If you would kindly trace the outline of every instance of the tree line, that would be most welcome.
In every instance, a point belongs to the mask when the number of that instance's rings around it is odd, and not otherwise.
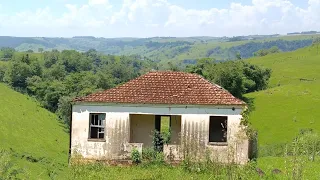
[[[260,67],[256,65],[253,65],[244,61],[240,60],[221,62],[217,62],[213,59],[209,58],[205,58],[197,60],[196,64],[186,66],[186,71],[193,73],[196,73],[202,76],[208,80],[217,84],[221,86],[227,90],[236,97],[241,98],[239,99],[244,99],[243,94],[266,89],[268,84],[269,79],[271,75],[271,69],[265,68]]]

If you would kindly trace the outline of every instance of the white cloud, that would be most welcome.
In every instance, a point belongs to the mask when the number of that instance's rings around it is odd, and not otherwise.
[[[189,9],[173,4],[166,0],[123,0],[122,6],[117,10],[110,4],[108,0],[88,0],[87,4],[79,5],[67,4],[65,13],[57,17],[53,16],[50,8],[39,9],[35,11],[18,12],[13,16],[8,16],[0,13],[0,33],[3,34],[12,32],[16,33],[10,35],[25,35],[58,36],[90,35],[110,37],[129,36],[143,37],[150,36],[225,36],[252,34],[260,34],[283,33],[296,31],[315,30],[320,30],[320,0],[309,0],[306,9],[296,6],[288,0],[252,0],[251,5],[243,5],[239,3],[231,3],[228,8],[221,9],[213,8],[209,8],[205,10]],[[16,29],[12,31],[13,27],[19,27],[29,29],[29,31],[20,32]]]
[[[88,4],[91,5],[102,5],[109,4],[107,0],[89,0]]]

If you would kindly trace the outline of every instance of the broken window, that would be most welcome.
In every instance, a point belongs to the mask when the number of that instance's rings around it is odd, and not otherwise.
[[[89,136],[90,139],[103,139],[105,138],[104,133],[105,135],[105,114],[90,114]]]
[[[225,116],[210,116],[209,129],[209,142],[227,142],[227,117]]]

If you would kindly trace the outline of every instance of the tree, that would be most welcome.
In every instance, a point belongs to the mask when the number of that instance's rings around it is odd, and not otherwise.
[[[208,73],[209,75],[209,80],[221,86],[227,90],[236,97],[241,98],[242,98],[242,96],[245,92],[244,80],[244,76],[240,63],[231,61],[227,61],[229,62],[219,63],[214,66],[210,66],[213,68],[210,68]]]
[[[174,71],[179,71],[179,70],[178,66],[172,63],[173,62],[168,62],[169,70]]]
[[[45,107],[51,111],[54,112],[58,109],[57,108],[60,97],[61,97],[67,94],[66,89],[64,83],[60,81],[55,80],[53,81],[52,81],[46,89],[45,91],[44,102]]]
[[[35,96],[42,104],[46,104],[46,102],[44,100],[46,90],[49,86],[50,81],[46,81],[42,78],[38,76],[33,76],[28,78],[27,77],[26,83],[27,81],[27,90],[28,94]]]
[[[279,53],[280,51],[280,50],[277,46],[273,46],[269,49],[261,49],[254,53],[254,56],[261,56],[259,57],[265,56],[269,54]]]
[[[1,48],[2,56],[3,58],[8,59],[12,58],[13,55],[15,51],[15,49],[7,47],[3,47],[5,48]]]
[[[280,50],[277,46],[273,46],[269,49],[269,53],[273,54],[274,53],[279,53],[280,51]]]
[[[60,80],[62,81],[65,77],[67,74],[67,73],[64,66],[62,64],[58,63],[57,63],[53,65],[49,68],[45,69],[43,74],[44,78],[48,79],[49,80]]]
[[[38,48],[38,52],[42,53],[44,50],[43,48]]]
[[[236,58],[237,60],[241,60],[242,58],[241,59],[241,55],[238,51],[236,54]]]
[[[202,76],[203,76],[207,77],[206,76],[207,69],[211,66],[215,64],[215,59],[211,58],[202,58],[197,60],[195,65],[191,65],[187,66],[186,70],[187,72],[196,73]]]
[[[312,45],[312,46],[316,46],[317,50],[317,54],[319,54],[319,49],[320,41],[320,37],[318,37],[314,39]]]
[[[45,52],[44,55],[44,65],[46,68],[50,68],[50,67],[58,62],[59,56],[59,52],[53,51],[51,52]]]
[[[267,88],[268,82],[271,76],[271,69],[265,68],[267,69],[257,66],[258,65],[253,65],[248,63],[242,62],[243,68],[243,72],[245,76],[245,85],[246,93],[252,92],[260,90],[263,90]]]
[[[0,63],[0,82],[3,82],[3,79],[7,68],[6,64],[4,64]]]
[[[242,61],[230,61],[218,63],[214,62],[214,60],[205,58],[197,61],[196,65],[189,65],[186,71],[199,74],[203,76],[207,79],[221,86],[230,92],[230,93],[239,98],[242,98],[243,94],[246,93],[264,89],[266,88],[271,74],[271,70],[262,68]]]
[[[74,50],[65,50],[61,52],[59,57],[60,57],[65,68],[68,73],[85,71],[89,71],[93,68],[92,65],[93,64],[92,59],[88,58],[87,56],[83,56],[83,55]]]
[[[30,62],[29,54],[25,54],[27,55],[23,55],[21,61],[24,63],[28,64],[29,66]]]
[[[69,130],[70,126],[70,119],[72,111],[71,106],[71,101],[75,98],[73,97],[67,96],[63,96],[61,97],[60,98],[58,104],[57,114],[62,121],[67,127]]]
[[[43,75],[42,74],[42,67],[39,61],[37,59],[33,61],[30,63],[30,66],[32,71],[32,75],[39,76]]]
[[[264,49],[261,49],[254,53],[254,56],[256,56],[260,57],[265,56],[269,53],[268,50]]]
[[[16,61],[13,62],[9,64],[4,76],[4,82],[5,82],[14,87],[22,88],[26,88],[27,86],[26,80],[27,78],[32,76],[32,71],[31,67],[27,64],[22,62]]]

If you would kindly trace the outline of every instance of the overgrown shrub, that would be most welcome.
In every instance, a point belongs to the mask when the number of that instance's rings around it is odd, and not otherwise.
[[[171,141],[171,130],[169,127],[169,130],[164,132],[161,132],[161,136],[164,144],[169,144]]]
[[[155,162],[158,164],[163,164],[165,162],[164,157],[165,157],[163,152],[157,152],[155,158]]]
[[[256,171],[257,166],[255,162],[250,162],[246,165],[225,164],[214,162],[209,159],[208,159],[204,161],[199,161],[195,162],[191,160],[191,158],[186,157],[183,161],[181,165],[182,169],[187,172],[190,173],[203,173],[212,174],[213,179],[258,179],[259,175]]]
[[[162,137],[160,132],[156,130],[154,132],[153,130],[152,142],[153,148],[154,146],[155,151],[160,152],[164,151],[163,150],[163,137]]]
[[[156,157],[156,153],[157,153],[154,148],[143,148],[142,151],[142,160],[149,162],[154,161],[155,157]]]
[[[142,153],[142,159],[144,163],[151,164],[164,164],[165,162],[165,157],[163,152],[158,152],[153,148],[143,148]]]
[[[136,149],[133,149],[131,153],[131,159],[133,162],[133,163],[137,164],[141,163],[141,156],[140,152]]]
[[[299,147],[300,146],[298,154],[308,156],[311,161],[315,161],[316,156],[319,156],[320,154],[320,137],[318,133],[313,132],[313,131],[312,129],[305,131],[300,131],[300,135],[299,135],[296,140]]]

